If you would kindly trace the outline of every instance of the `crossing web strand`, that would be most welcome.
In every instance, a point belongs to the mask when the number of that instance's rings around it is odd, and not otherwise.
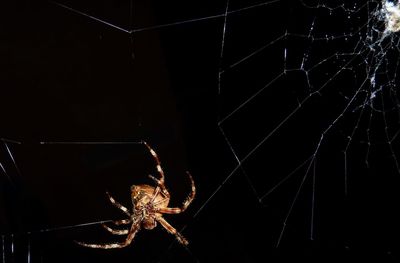
[[[261,186],[253,191],[261,203],[293,176],[300,176],[297,189],[292,196],[288,210],[284,217],[277,244],[279,246],[294,208],[308,181],[311,185],[312,196],[311,229],[310,238],[314,238],[314,223],[316,180],[323,171],[314,170],[318,158],[324,158],[320,149],[328,146],[342,154],[342,164],[343,189],[337,189],[347,195],[349,191],[348,180],[350,174],[348,166],[351,162],[352,148],[363,148],[359,154],[364,151],[364,162],[368,167],[371,161],[370,154],[377,145],[382,146],[390,153],[385,155],[392,160],[392,170],[400,174],[396,144],[396,140],[399,130],[399,103],[397,93],[399,54],[399,26],[400,3],[396,1],[338,1],[334,3],[327,1],[299,1],[292,6],[286,5],[284,9],[290,14],[282,19],[285,23],[278,34],[248,53],[227,63],[220,72],[222,82],[229,83],[221,86],[221,99],[224,103],[229,100],[230,92],[234,87],[230,79],[240,79],[236,75],[246,71],[248,67],[259,67],[258,58],[268,59],[275,66],[265,64],[266,73],[260,77],[262,84],[233,103],[227,103],[226,111],[219,121],[219,126],[223,135],[237,162],[237,166],[232,171],[227,178],[242,168],[254,171],[254,160],[275,168],[268,168],[268,173],[280,174],[274,182],[265,183],[258,178],[249,180]],[[258,122],[268,123],[246,127],[263,132],[249,132],[246,139],[234,132],[235,127],[243,125],[242,120],[252,114],[257,114]],[[301,153],[296,151],[297,156],[291,155],[289,151],[295,151],[286,141],[293,141],[287,136],[294,136],[288,131],[288,127],[298,129],[299,136],[297,140],[308,138],[305,142],[308,148]],[[297,15],[300,11],[309,15],[309,26],[301,28],[295,26]],[[279,151],[283,151],[281,162],[275,166],[270,162]],[[287,96],[287,106],[274,104],[273,99],[284,101],[277,96]],[[344,144],[340,147],[333,147],[330,141],[338,140],[338,133]],[[278,93],[277,89],[288,90],[289,96],[285,92]],[[226,27],[233,27],[228,17]],[[224,180],[214,194],[228,181]],[[303,118],[314,118],[310,123]],[[303,133],[300,125],[307,126]],[[274,105],[270,107],[261,105],[264,103]],[[247,177],[252,176],[249,172],[243,174]],[[314,121],[319,121],[322,125],[315,125]],[[268,74],[268,69],[272,69],[273,74]],[[283,166],[293,166],[286,170]],[[326,105],[321,106],[317,100]],[[311,115],[322,115],[316,118]],[[305,134],[313,133],[314,137]],[[340,162],[331,165],[339,166]],[[243,90],[249,87],[239,87]]]
[[[400,53],[400,2],[396,0],[350,0],[243,1],[225,0],[216,12],[183,19],[173,18],[166,22],[137,27],[119,24],[62,2],[49,1],[55,6],[66,12],[135,38],[139,34],[156,31],[169,35],[171,28],[192,28],[197,31],[212,20],[220,33],[202,41],[212,42],[214,58],[213,86],[218,100],[216,131],[234,164],[221,164],[224,172],[216,185],[209,186],[211,190],[203,196],[199,187],[200,198],[188,209],[191,215],[179,231],[184,235],[202,220],[202,216],[235,180],[239,180],[246,187],[234,189],[235,193],[250,192],[259,210],[274,211],[275,232],[271,233],[272,246],[280,248],[299,224],[307,240],[318,240],[322,223],[331,224],[338,216],[346,206],[345,201],[355,199],[356,192],[374,192],[374,185],[366,185],[369,174],[379,173],[380,178],[400,175],[400,162],[398,152],[398,139],[400,131],[400,103],[398,93]],[[48,233],[71,232],[112,221],[100,218],[96,221],[1,235],[2,262],[12,261],[14,253],[15,239],[27,235],[25,258],[28,263],[36,260],[34,237]],[[22,177],[23,170],[10,145],[24,146],[24,142],[1,139],[4,155],[0,161],[0,172],[13,184],[13,172]],[[45,140],[37,142],[40,147],[121,146],[137,147],[142,141],[102,141]],[[189,246],[183,248],[194,262],[202,262],[200,253]],[[160,263],[178,245],[175,241],[169,241],[160,257]],[[135,1],[130,1],[130,13],[134,15]],[[134,53],[139,54],[141,50],[135,48]],[[196,176],[202,176],[191,172],[196,182]],[[296,223],[300,219],[307,225]],[[368,190],[359,191],[364,185]]]

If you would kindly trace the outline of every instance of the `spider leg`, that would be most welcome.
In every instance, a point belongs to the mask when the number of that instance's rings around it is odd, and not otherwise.
[[[171,207],[159,208],[157,211],[161,213],[172,214],[177,214],[182,212],[185,211],[190,204],[193,200],[195,196],[196,192],[196,190],[193,178],[192,177],[188,171],[187,173],[191,181],[191,192],[187,198],[186,198],[181,207],[169,208]]]
[[[170,234],[174,235],[181,244],[187,246],[189,242],[173,227],[162,217],[161,216],[157,218],[157,220]]]
[[[108,225],[104,223],[100,225],[104,228],[109,232],[116,235],[125,235],[129,233],[129,230],[127,229],[115,229],[111,227],[108,226]],[[126,225],[131,223],[133,221],[130,219],[125,219],[121,220],[117,220],[109,222],[110,223],[114,224],[116,226]]]
[[[125,241],[119,243],[101,244],[93,244],[76,241],[75,242],[80,245],[85,247],[101,249],[107,249],[122,248],[127,246],[131,243],[139,229],[139,222],[136,222],[138,223],[132,225],[131,229],[130,229],[127,237]]]
[[[161,192],[164,196],[165,197],[170,198],[170,195],[164,184],[165,183],[163,183],[159,180],[151,175],[148,176],[157,184],[157,188],[161,188],[162,191]]]
[[[156,163],[157,164],[156,167],[160,177],[159,181],[159,185],[162,186],[164,186],[164,182],[165,178],[163,170],[161,166],[161,163],[156,152],[144,141],[143,142],[144,144],[148,149]]]
[[[156,178],[150,175],[150,178],[156,182],[156,183],[161,189],[164,196],[169,198],[170,196],[169,192],[168,191],[165,186],[164,181],[165,183],[165,177],[164,172],[161,166],[161,163],[159,159],[157,154],[154,149],[152,149],[145,141],[143,142],[148,149],[156,163],[156,168],[159,174],[160,178],[161,179],[156,179]]]
[[[130,232],[129,231],[128,229],[114,229],[110,227],[105,224],[102,224],[102,227],[106,229],[106,230],[112,234],[117,235],[126,235]]]
[[[118,220],[112,221],[113,224],[118,226],[121,225],[126,225],[132,223],[132,220],[130,219],[121,219],[123,220]]]
[[[160,192],[160,187],[158,186],[154,189],[153,194],[153,195],[150,202],[153,203],[154,203],[155,199]]]
[[[119,203],[107,192],[106,193],[109,199],[112,204],[113,205],[119,209],[123,212],[130,217],[131,217],[131,214],[130,214],[128,209],[124,206]]]

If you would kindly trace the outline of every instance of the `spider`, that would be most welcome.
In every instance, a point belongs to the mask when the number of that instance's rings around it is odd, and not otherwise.
[[[131,188],[132,211],[129,210],[114,199],[108,192],[106,193],[112,205],[121,210],[128,217],[127,219],[112,221],[115,226],[124,226],[124,229],[115,229],[105,224],[101,224],[109,233],[116,235],[126,235],[126,239],[122,242],[117,243],[97,244],[93,244],[76,241],[79,245],[90,248],[107,249],[122,248],[130,245],[136,234],[142,228],[149,230],[153,229],[157,226],[157,222],[171,234],[175,236],[179,243],[185,246],[188,245],[188,241],[173,227],[163,218],[163,214],[177,214],[185,211],[193,200],[195,196],[196,191],[194,182],[189,172],[187,173],[191,181],[191,192],[183,203],[181,207],[176,207],[172,208],[168,206],[170,199],[170,195],[164,184],[164,173],[159,159],[156,152],[145,142],[143,142],[156,162],[156,168],[160,178],[158,179],[149,174],[149,177],[155,182],[156,187],[144,184],[140,185],[132,185]]]

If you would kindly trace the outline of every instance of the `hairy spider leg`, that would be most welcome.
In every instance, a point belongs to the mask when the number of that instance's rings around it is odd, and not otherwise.
[[[112,204],[113,205],[119,209],[123,212],[128,216],[131,217],[131,214],[130,214],[128,209],[124,206],[122,205],[118,202],[107,192],[106,193],[109,199]]]
[[[154,190],[153,195],[150,202],[155,204],[156,205],[162,202],[165,202],[165,200],[162,200],[156,203],[154,203],[157,196],[160,192],[165,198],[170,198],[170,194],[169,193],[163,184],[162,186],[160,182],[157,178],[156,178],[151,175],[148,176],[152,179],[152,180],[156,182],[157,186]],[[161,189],[161,193],[160,191]]]
[[[156,168],[160,176],[160,183],[163,184],[164,184],[164,173],[161,167],[161,163],[156,152],[144,141],[144,145],[146,146],[153,157],[157,164]]]
[[[92,244],[76,241],[75,242],[80,245],[85,247],[103,249],[107,249],[122,248],[127,246],[131,243],[139,229],[140,229],[140,225],[139,222],[136,222],[136,223],[132,225],[127,237],[125,241],[117,243],[103,244]]]
[[[117,235],[127,235],[129,233],[129,229],[115,229],[110,227],[105,224],[102,224],[102,227],[112,234]]]
[[[117,220],[110,222],[113,223],[113,224],[118,226],[121,225],[126,225],[132,223],[132,220],[130,219],[123,219],[121,220]]]
[[[161,216],[157,218],[157,220],[170,234],[175,235],[175,236],[180,243],[186,246],[189,242],[173,227],[162,217]]]
[[[129,233],[129,231],[127,228],[123,229],[115,229],[109,226],[105,223],[103,223],[102,226],[104,228],[109,232],[116,235],[125,235]],[[109,223],[111,223],[117,226],[130,224],[133,221],[130,219],[125,219],[121,220],[116,220]]]
[[[163,194],[167,197],[170,197],[170,195],[168,191],[165,186],[164,181],[165,183],[165,177],[164,172],[161,166],[161,163],[159,159],[157,154],[154,149],[152,149],[144,140],[144,144],[148,149],[151,154],[157,165],[156,166],[157,171],[160,177],[160,179],[157,179],[150,175],[150,179],[151,177],[157,184],[161,189]]]
[[[155,199],[160,192],[160,187],[158,186],[154,189],[153,194],[151,198],[150,203],[151,203],[153,204],[155,200]]]
[[[159,208],[157,211],[161,213],[172,214],[177,214],[182,212],[185,211],[190,204],[193,200],[195,196],[196,192],[194,181],[190,173],[188,171],[187,174],[189,177],[191,181],[191,192],[187,198],[186,198],[181,207],[170,208],[170,207],[163,208]]]

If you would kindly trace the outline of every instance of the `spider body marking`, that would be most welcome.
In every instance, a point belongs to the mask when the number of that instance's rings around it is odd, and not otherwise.
[[[153,195],[156,193],[156,188],[148,185],[133,185],[131,188],[131,195],[133,210],[132,218],[141,218],[141,225],[144,229],[151,230],[157,226],[157,220],[162,214],[158,212],[158,209],[163,208],[167,208],[169,203],[170,197],[163,196],[160,191],[157,195]]]
[[[156,186],[151,186],[146,184],[136,185],[132,185],[130,189],[131,191],[132,211],[119,203],[108,193],[107,194],[111,204],[118,208],[128,217],[127,219],[112,221],[114,226],[122,226],[123,229],[116,229],[105,224],[101,224],[109,233],[116,235],[127,235],[126,239],[122,242],[105,244],[94,244],[76,241],[80,245],[85,247],[103,249],[123,248],[130,244],[138,231],[142,228],[148,230],[154,229],[158,223],[167,230],[170,234],[173,234],[182,245],[188,245],[188,241],[173,227],[163,218],[163,214],[177,214],[185,211],[193,200],[196,192],[195,185],[192,177],[188,171],[187,174],[191,182],[191,192],[180,207],[168,207],[170,199],[170,195],[164,184],[164,173],[161,167],[161,164],[156,152],[145,142],[143,142],[149,151],[156,163],[156,167],[159,177],[158,179],[150,175],[149,177],[155,182]]]

